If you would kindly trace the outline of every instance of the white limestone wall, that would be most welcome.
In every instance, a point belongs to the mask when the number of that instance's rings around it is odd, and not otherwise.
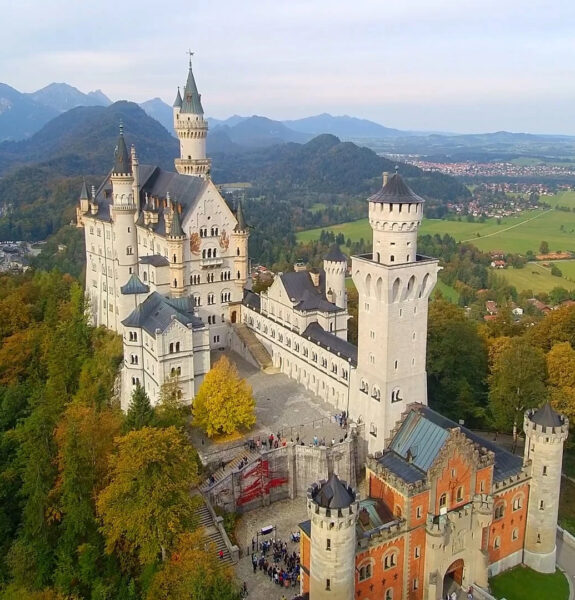
[[[373,247],[374,261],[389,265],[393,264],[415,262],[417,253],[417,236],[420,223],[423,216],[423,203],[389,203],[369,202],[369,219],[373,232]]]
[[[524,428],[526,435],[525,458],[531,461],[531,478],[525,536],[524,555],[524,562],[533,569],[543,573],[551,573],[555,571],[556,546],[556,538],[562,465],[563,446],[568,434],[568,420],[562,427],[550,428],[534,424],[530,419],[529,412],[525,415]]]
[[[246,306],[242,306],[242,321],[249,327],[270,353],[274,366],[332,405],[338,411],[348,411],[350,381],[355,368],[348,359],[326,349],[300,335],[296,332]]]
[[[331,288],[331,290],[334,296],[332,301],[340,308],[347,309],[347,294],[345,282],[345,278],[347,269],[347,263],[343,262],[337,262],[324,260],[324,269],[326,278],[325,283],[326,295]]]
[[[359,502],[352,503],[350,507],[339,510],[331,510],[320,507],[308,496],[307,508],[311,523],[310,566],[310,600],[350,600],[354,599],[355,581],[356,523],[359,507]]]
[[[427,403],[426,349],[427,331],[428,300],[437,280],[437,260],[430,259],[414,263],[392,266],[377,263],[365,257],[352,257],[352,276],[359,293],[358,354],[357,376],[359,385],[351,390],[350,415],[356,420],[365,421],[370,453],[383,449],[385,440],[408,404],[414,402]]]

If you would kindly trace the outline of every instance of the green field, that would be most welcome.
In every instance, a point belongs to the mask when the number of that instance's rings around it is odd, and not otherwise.
[[[568,261],[556,261],[554,264],[563,272],[564,276],[560,277],[551,275],[550,268],[544,267],[543,264],[534,262],[527,263],[522,269],[516,269],[509,267],[497,273],[505,278],[509,284],[515,287],[518,292],[531,289],[535,295],[540,292],[549,293],[554,287],[562,287],[568,290],[575,289],[575,261],[570,260]]]
[[[496,598],[505,598],[509,600],[538,600],[545,598],[556,600],[567,600],[569,596],[569,585],[565,576],[558,570],[553,574],[542,574],[522,566],[518,566],[492,578],[489,582],[492,593]]]
[[[465,221],[436,220],[424,219],[420,230],[421,234],[449,234],[459,241],[470,241],[483,250],[500,250],[513,253],[525,253],[529,250],[537,252],[541,241],[547,241],[551,251],[575,251],[575,212],[567,212],[551,210],[537,210],[523,213],[517,216],[503,217],[498,225],[496,218],[488,219],[483,223],[469,223]],[[367,218],[338,225],[304,231],[297,234],[297,240],[305,243],[319,238],[322,229],[331,230],[336,234],[341,232],[347,240],[358,241],[362,238],[367,241],[371,239],[371,230]],[[575,192],[570,191],[547,197],[543,199],[552,206],[560,205],[575,208]]]

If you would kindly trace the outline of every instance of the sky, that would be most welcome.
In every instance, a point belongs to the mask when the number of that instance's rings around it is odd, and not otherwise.
[[[171,0],[165,4],[146,0],[97,0],[0,0],[3,24],[0,57],[0,81],[27,93],[53,82],[66,82],[85,92],[99,88],[113,100],[125,99],[140,102],[158,96],[171,105],[178,86],[185,84],[189,49],[194,50],[193,69],[207,117],[256,114],[275,119],[294,119],[325,112],[369,119],[390,127],[408,130],[459,132],[510,131],[575,134],[575,0],[359,0]]]

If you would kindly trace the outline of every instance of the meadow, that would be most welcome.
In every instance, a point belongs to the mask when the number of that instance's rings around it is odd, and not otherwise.
[[[537,254],[541,241],[547,241],[551,251],[575,251],[575,213],[550,209],[524,212],[516,216],[504,217],[499,222],[493,217],[482,223],[469,223],[465,219],[461,221],[430,219],[424,219],[419,233],[428,234],[450,235],[458,241],[470,241],[483,251],[496,250],[511,253],[525,253],[530,250]],[[354,241],[371,239],[371,230],[367,218],[324,228],[337,234],[341,232],[345,238]],[[575,192],[562,192],[556,195],[545,197],[545,201],[552,206],[565,206],[575,209]],[[297,240],[305,243],[319,238],[322,228],[318,228],[297,233]]]

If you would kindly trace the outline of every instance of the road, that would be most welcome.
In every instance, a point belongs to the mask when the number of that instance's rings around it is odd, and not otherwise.
[[[557,564],[564,570],[570,581],[570,586],[571,594],[570,596],[571,600],[575,600],[575,549],[567,544],[558,536],[557,539]]]

